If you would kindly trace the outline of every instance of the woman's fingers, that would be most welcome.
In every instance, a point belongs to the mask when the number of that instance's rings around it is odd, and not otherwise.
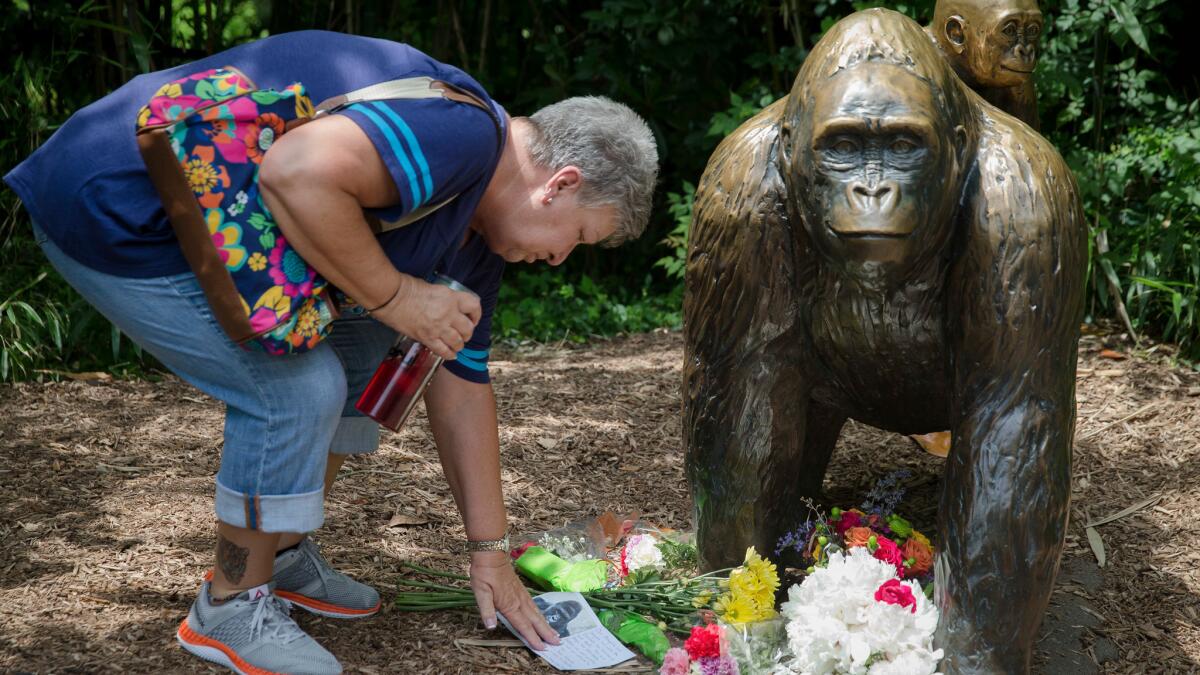
[[[440,357],[446,360],[454,360],[456,357],[457,350],[453,349],[441,339],[432,339],[425,344],[430,350]]]
[[[483,622],[484,626],[489,629],[494,629],[497,625],[496,612],[494,607],[492,595],[490,589],[484,586],[480,586],[473,589]]]
[[[470,319],[472,327],[479,322],[481,315],[481,307],[479,298],[471,294],[458,292],[458,309]]]
[[[474,331],[474,325],[467,316],[461,315],[453,319],[452,325],[453,330],[460,336],[464,343],[469,340]]]
[[[523,604],[525,613],[531,616],[531,622],[534,628],[541,638],[547,642],[556,645],[560,643],[560,639],[556,630],[551,627],[543,615],[533,602],[531,597],[526,592]]]
[[[519,610],[514,612],[506,613],[505,617],[512,626],[520,635],[534,650],[540,651],[546,648],[545,643],[533,625],[529,617],[522,611]]]

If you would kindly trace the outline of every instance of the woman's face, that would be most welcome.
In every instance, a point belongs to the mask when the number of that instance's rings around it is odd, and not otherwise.
[[[530,197],[528,203],[519,206],[480,232],[490,249],[510,263],[519,262],[533,263],[543,261],[555,266],[561,264],[578,244],[595,244],[610,236],[616,230],[617,218],[615,208],[610,206],[594,207],[582,207],[577,204],[577,191],[559,191],[549,197],[540,191]]]

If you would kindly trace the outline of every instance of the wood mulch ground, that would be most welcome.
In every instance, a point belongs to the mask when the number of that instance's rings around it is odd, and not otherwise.
[[[174,629],[185,614],[211,557],[213,479],[221,447],[221,406],[171,377],[162,382],[69,382],[0,386],[0,672],[140,673],[217,672],[175,645]],[[1084,338],[1081,350],[1072,524],[1058,584],[1038,648],[1038,673],[1198,672],[1200,650],[1200,374],[1169,366],[1164,351],[1122,360],[1101,357],[1102,338]],[[542,531],[608,511],[634,512],[665,526],[689,529],[690,507],[682,471],[678,389],[682,351],[679,333],[655,333],[573,347],[568,345],[502,352],[494,362],[510,519],[516,531]],[[348,462],[328,505],[326,525],[316,537],[336,566],[392,594],[403,560],[457,570],[464,564],[455,547],[463,534],[422,417],[399,435],[389,435],[377,456]],[[509,637],[482,629],[475,615],[461,610],[415,615],[386,611],[371,620],[351,624],[299,614],[301,624],[341,659],[348,673],[447,673],[552,672],[523,649],[479,646],[468,641]],[[902,507],[922,529],[933,527],[941,460],[923,453],[902,437],[851,423],[843,434],[827,478],[828,505],[853,505],[884,473],[911,468],[910,493]],[[1107,561],[1100,567],[1083,525],[1140,504],[1141,509],[1095,528]]]

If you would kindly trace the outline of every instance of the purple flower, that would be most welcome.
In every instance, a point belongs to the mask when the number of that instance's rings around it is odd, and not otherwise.
[[[883,517],[893,513],[903,497],[905,488],[899,484],[911,475],[911,472],[905,469],[901,469],[888,474],[878,481],[868,493],[866,498],[861,507],[865,512]]]
[[[717,657],[710,657],[699,659],[700,670],[702,675],[740,675],[739,667],[735,659],[727,654],[724,654]]]
[[[780,556],[786,551],[793,550],[797,553],[803,554],[806,548],[814,527],[814,523],[810,518],[791,531],[786,533],[778,540],[775,552],[776,557]]]

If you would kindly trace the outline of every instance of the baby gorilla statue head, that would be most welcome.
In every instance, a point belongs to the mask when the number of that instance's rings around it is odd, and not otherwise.
[[[936,6],[930,32],[946,54],[958,74],[972,87],[1010,87],[1022,84],[1031,78],[1037,62],[1037,53],[1044,20],[1035,0],[940,0]]]
[[[795,81],[783,118],[779,169],[788,187],[790,211],[799,215],[812,244],[825,261],[851,277],[880,281],[904,279],[910,270],[921,268],[942,251],[950,237],[959,194],[977,137],[967,91],[918,26],[891,13],[864,13],[860,20],[839,22],[808,58]]]

